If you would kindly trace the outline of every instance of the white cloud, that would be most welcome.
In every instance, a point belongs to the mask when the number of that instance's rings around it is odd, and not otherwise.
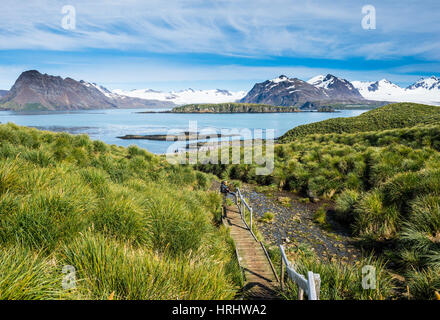
[[[72,52],[88,49],[116,49],[129,54],[133,52],[177,53],[207,53],[246,57],[288,56],[327,59],[343,59],[351,57],[359,57],[369,59],[391,59],[410,56],[435,61],[431,64],[403,66],[391,70],[353,71],[295,66],[257,67],[229,65],[219,66],[188,65],[130,57],[126,59],[116,58],[99,60],[95,57],[89,61],[83,56],[77,59],[52,59],[41,55],[34,60],[0,68],[0,88],[9,88],[22,70],[39,67],[44,72],[97,82],[110,87],[127,89],[151,86],[169,86],[169,90],[178,88],[172,86],[192,86],[204,82],[213,87],[217,84],[232,83],[238,87],[226,89],[248,89],[253,83],[285,74],[305,79],[321,73],[331,73],[352,80],[374,80],[385,77],[398,83],[413,82],[417,76],[404,74],[409,73],[439,71],[440,45],[438,34],[440,27],[440,0],[427,0],[422,3],[409,0],[394,1],[388,0],[369,0],[377,8],[377,30],[364,31],[361,26],[361,9],[367,2],[350,0],[329,1],[325,0],[139,0],[71,0],[42,0],[24,1],[2,0],[2,9],[0,13],[0,50],[16,49],[62,51]],[[74,32],[61,29],[62,7],[67,4],[75,5],[77,15],[77,28]]]
[[[67,2],[58,0],[47,0],[23,1],[3,0],[0,15],[0,49],[27,49],[78,50],[89,48],[140,50],[156,52],[193,52],[256,55],[298,55],[312,57],[342,58],[355,55],[378,58],[416,54],[430,58],[439,58],[438,38],[440,1],[428,0],[422,3],[409,0],[396,1],[369,1],[377,6],[377,30],[364,31],[361,27],[361,11],[364,1],[342,0],[338,1],[316,0],[218,0],[151,0],[147,1],[133,0],[120,1],[108,0],[81,0],[71,1],[77,11],[77,31],[71,32],[61,29],[61,9]],[[358,50],[346,50],[357,45],[361,46]]]

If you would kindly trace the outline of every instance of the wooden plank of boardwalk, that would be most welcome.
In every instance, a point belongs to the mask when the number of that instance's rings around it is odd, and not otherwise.
[[[240,264],[244,270],[245,280],[245,284],[243,290],[243,297],[249,299],[276,299],[277,295],[276,291],[278,283],[267,257],[260,243],[256,241],[244,223],[236,207],[225,207],[226,217],[224,217],[224,222],[230,229],[231,236],[235,243],[237,249],[238,257]]]

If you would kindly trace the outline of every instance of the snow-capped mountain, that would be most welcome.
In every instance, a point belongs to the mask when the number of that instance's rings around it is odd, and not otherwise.
[[[235,92],[231,91],[218,89],[210,90],[196,90],[189,88],[189,89],[178,91],[165,92],[148,89],[141,89],[128,91],[124,91],[119,89],[113,90],[113,94],[117,94],[137,98],[172,102],[177,105],[200,103],[219,103],[234,102],[241,99],[246,95],[246,91],[239,91]]]
[[[241,100],[241,102],[252,103],[260,103],[283,106],[295,106],[304,109],[316,108],[321,105],[336,103],[353,103],[366,102],[360,94],[349,81],[330,75],[325,76],[318,76],[313,78],[306,82],[297,78],[289,78],[283,75],[277,78],[260,83],[255,84],[251,91]]]
[[[110,98],[116,98],[118,97],[123,98],[124,96],[112,92],[106,88],[102,86],[95,83],[90,83],[83,80],[80,80],[80,83],[90,88],[94,88],[96,89],[107,97]]]
[[[374,82],[368,82],[354,81],[351,83],[355,86],[364,98],[371,100],[379,100],[392,101],[393,98],[397,97],[401,97],[404,95],[405,89],[402,88],[386,79],[384,79]]]
[[[412,85],[407,88],[407,89],[412,90],[417,90],[422,89],[431,91],[434,90],[440,90],[440,78],[438,78],[434,76],[433,76],[429,78],[422,78],[418,81]]]
[[[253,88],[249,92],[241,101],[244,103],[260,103],[279,106],[302,106],[308,102],[328,99],[328,96],[322,88],[318,88],[304,81],[297,78],[289,78],[284,75],[282,75],[277,78],[259,83],[255,84]]]
[[[423,78],[406,88],[403,88],[386,79],[374,82],[369,82],[353,81],[352,83],[359,91],[364,98],[371,100],[381,100],[393,102],[411,102],[431,104],[440,105],[440,79],[433,76],[429,78]]]
[[[310,84],[316,87],[325,89],[330,96],[334,96],[338,99],[363,99],[362,95],[358,91],[348,80],[344,79],[328,74],[327,76],[321,75],[312,78],[307,81]]]
[[[321,86],[325,78],[325,76],[323,75],[320,75],[316,76],[312,78],[307,81],[308,83],[314,86]]]
[[[159,99],[155,99],[132,97],[126,95],[113,92],[102,86],[96,83],[92,83],[82,80],[79,82],[89,88],[93,88],[97,90],[105,96],[110,99],[114,101],[119,105],[121,104],[124,105],[124,104],[134,108],[148,106],[160,108],[170,108],[176,106],[170,101],[164,101]]]

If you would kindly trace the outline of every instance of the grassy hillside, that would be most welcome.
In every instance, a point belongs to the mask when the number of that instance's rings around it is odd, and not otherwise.
[[[279,138],[279,142],[284,143],[292,141],[297,138],[311,134],[342,133],[349,133],[373,131],[409,127],[421,124],[437,124],[440,120],[440,107],[409,103],[392,104],[376,109],[364,113],[359,116],[350,118],[336,118],[300,126],[292,129]]]
[[[135,147],[125,148],[107,145],[98,141],[91,141],[86,135],[74,136],[63,133],[57,134],[7,124],[0,127],[0,299],[49,299],[56,298],[79,299],[207,299],[222,299],[233,298],[241,280],[241,274],[235,259],[233,247],[225,229],[216,226],[219,219],[221,199],[218,194],[205,191],[211,182],[205,174],[195,172],[190,167],[169,165],[165,160]],[[76,287],[66,290],[62,288],[63,268],[68,264],[76,269]]]
[[[197,165],[198,169],[217,174],[228,179],[239,179],[244,181],[291,191],[310,199],[323,199],[333,201],[336,209],[326,213],[348,226],[355,237],[359,237],[366,251],[375,250],[378,255],[391,261],[394,272],[404,276],[405,282],[402,288],[406,290],[407,284],[412,298],[425,299],[433,299],[435,291],[440,292],[440,124],[415,126],[407,128],[354,133],[313,134],[296,138],[292,143],[275,145],[275,170],[270,176],[256,176],[254,165]],[[398,111],[398,115],[390,114],[381,122],[393,125],[415,124],[415,119],[422,119],[426,122],[433,122],[439,115],[437,107],[417,106],[413,113],[400,114],[400,111],[410,107],[404,104],[389,106],[383,109]],[[333,281],[339,277],[347,278],[337,272],[349,275],[347,269],[317,264],[315,260],[307,259],[302,262],[317,272],[321,270],[333,275]],[[364,119],[376,119],[379,124],[381,111],[377,110]],[[339,293],[351,294],[349,287],[341,287]],[[347,124],[357,124],[359,117],[355,120],[347,118]]]
[[[299,110],[291,107],[274,106],[263,104],[239,103],[221,103],[219,104],[191,104],[173,108],[171,112],[176,113],[260,113],[283,112],[295,112]]]

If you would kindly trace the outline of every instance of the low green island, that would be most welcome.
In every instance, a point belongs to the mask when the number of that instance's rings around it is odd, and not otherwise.
[[[301,105],[287,106],[276,106],[265,104],[243,103],[229,103],[207,104],[189,104],[176,107],[168,111],[161,111],[167,113],[210,113],[214,114],[225,113],[286,113],[309,112],[337,112],[338,110],[359,109],[374,109],[383,106],[383,102],[368,101],[370,102],[363,104],[353,104],[331,103],[324,105],[315,105],[312,103],[306,108],[299,106]],[[141,112],[139,113],[151,113],[151,111]]]
[[[238,103],[222,103],[218,104],[190,104],[173,108],[170,112],[175,113],[284,113],[299,112],[300,110],[294,107],[275,106],[264,104]]]
[[[221,103],[217,104],[190,104],[176,107],[168,111],[160,111],[160,113],[210,113],[214,114],[225,113],[291,113],[302,112],[306,111],[294,106],[275,106],[264,104],[242,103]],[[312,111],[321,112],[335,112],[335,109],[331,106],[321,106]],[[144,112],[138,112],[141,113],[158,113],[153,111],[146,111]]]
[[[264,104],[242,103],[220,103],[218,104],[190,104],[173,108],[169,113],[288,113],[301,112],[304,111],[295,106],[275,106]],[[330,106],[322,106],[318,107],[316,111],[321,112],[335,112],[334,108]]]

